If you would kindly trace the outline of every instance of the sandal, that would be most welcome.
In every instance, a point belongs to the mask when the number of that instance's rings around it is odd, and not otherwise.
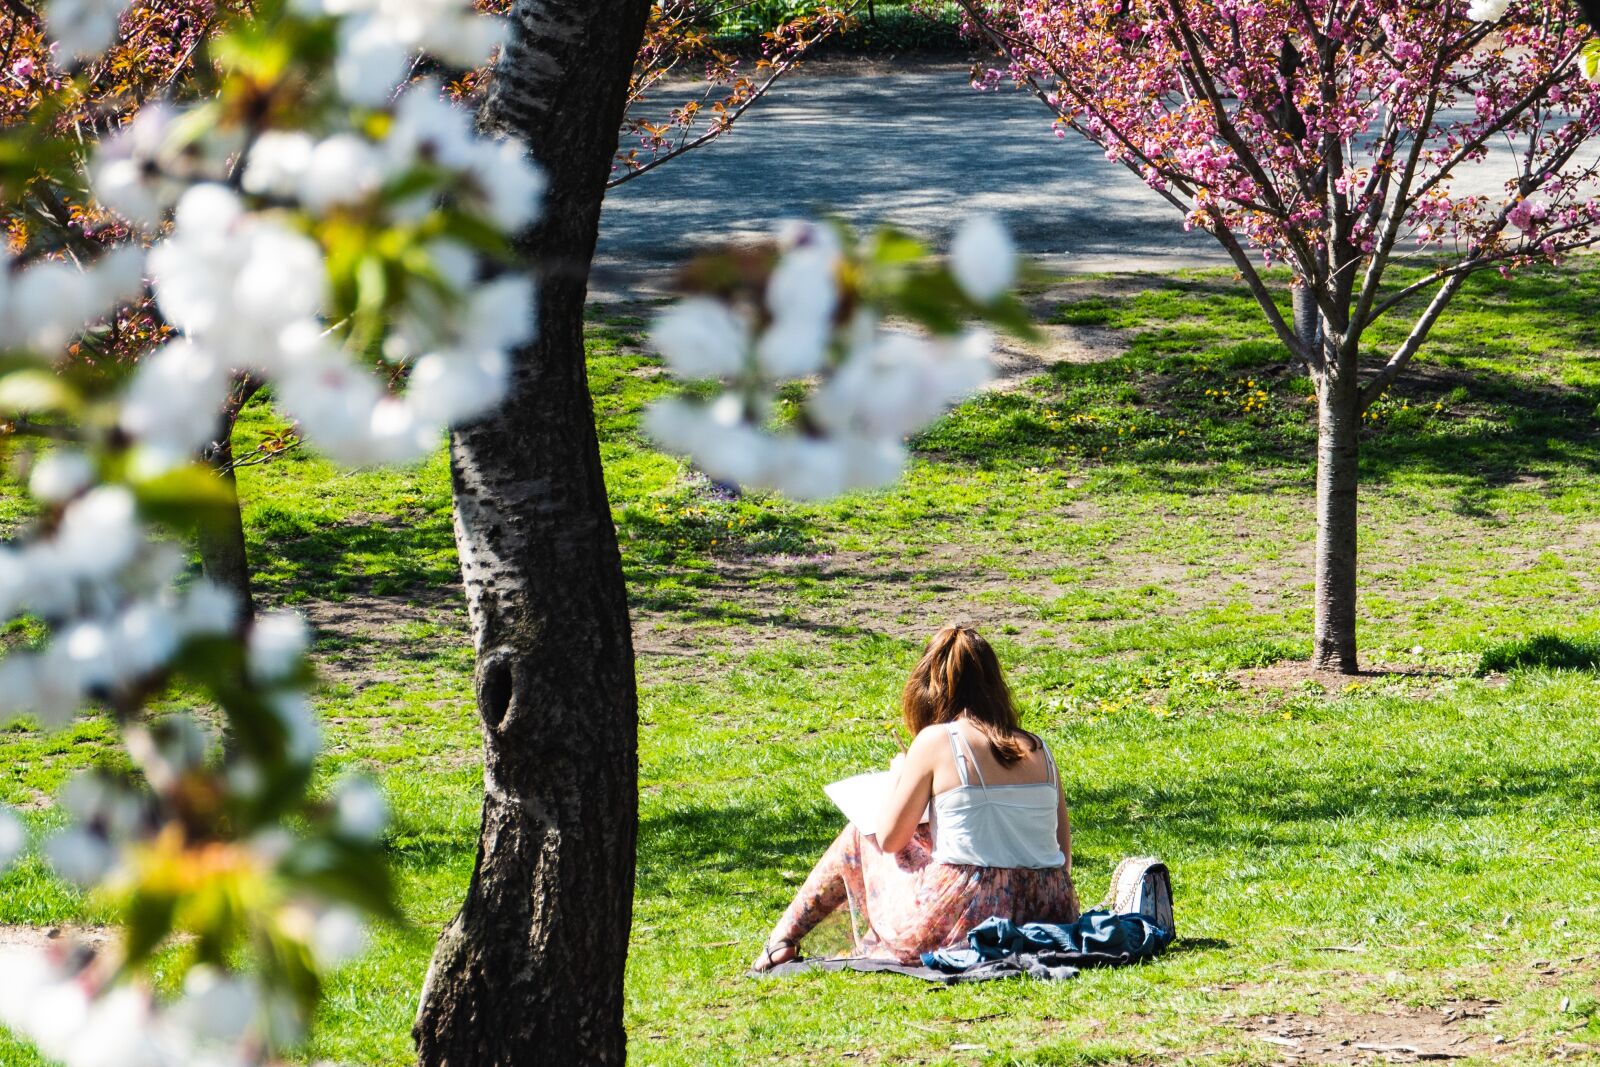
[[[764,973],[781,964],[797,961],[802,958],[799,953],[797,943],[791,940],[779,938],[768,942],[764,947],[762,952],[750,968],[750,973]],[[790,949],[794,954],[788,958],[780,961],[774,958],[775,954],[785,948]]]

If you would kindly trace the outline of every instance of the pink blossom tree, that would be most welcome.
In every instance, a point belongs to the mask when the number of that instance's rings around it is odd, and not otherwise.
[[[1011,78],[1056,112],[1057,126],[1086,136],[1139,175],[1181,213],[1186,227],[1202,227],[1218,239],[1294,361],[1307,369],[1319,400],[1314,664],[1323,670],[1356,671],[1356,547],[1358,462],[1362,413],[1384,394],[1420,349],[1441,314],[1471,273],[1553,260],[1600,240],[1596,150],[1589,140],[1600,127],[1590,30],[1571,0],[1164,0],[960,0],[972,27],[1003,56],[1003,67],[983,76],[992,85]],[[1298,324],[1280,312],[1261,267],[1277,263],[1289,266],[1305,320]],[[1362,351],[1371,326],[1387,316],[1407,315],[1411,327],[1397,348]],[[1396,283],[1388,269],[1403,257],[1426,264],[1425,276]]]

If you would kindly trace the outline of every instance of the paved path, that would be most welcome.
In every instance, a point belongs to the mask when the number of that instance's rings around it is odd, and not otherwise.
[[[770,233],[773,220],[836,211],[862,226],[886,220],[929,237],[942,247],[954,222],[976,207],[997,212],[1009,223],[1022,248],[1051,268],[1075,270],[1159,270],[1224,263],[1223,253],[1206,233],[1184,233],[1175,209],[1080,137],[1055,138],[1049,111],[1033,97],[1014,91],[979,93],[970,88],[966,65],[940,63],[875,75],[797,72],[748,113],[732,133],[695,153],[612,191],[602,224],[599,288],[626,278],[637,268],[652,273],[681,260],[697,244]]]
[[[1006,220],[1024,251],[1048,268],[1064,271],[1154,271],[1228,263],[1218,244],[1204,232],[1184,232],[1176,210],[1120,165],[1111,163],[1082,136],[1055,137],[1050,112],[1032,96],[1010,89],[982,94],[969,88],[968,67],[959,63],[925,63],[865,73],[802,67],[752,110],[728,136],[613,191],[605,208],[594,289],[618,295],[647,291],[698,245],[769,234],[776,220],[836,211],[859,225],[889,221],[929,238],[941,249],[957,221],[975,208],[994,211]],[[1498,195],[1515,164],[1508,146],[1496,143],[1487,161],[1459,172],[1456,190]]]

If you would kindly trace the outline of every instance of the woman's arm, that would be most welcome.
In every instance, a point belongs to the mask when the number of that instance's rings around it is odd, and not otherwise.
[[[886,807],[880,820],[877,837],[880,849],[889,853],[899,852],[911,842],[925,809],[930,801],[939,742],[933,731],[924,731],[913,742],[909,750],[900,761],[898,777],[892,785]]]

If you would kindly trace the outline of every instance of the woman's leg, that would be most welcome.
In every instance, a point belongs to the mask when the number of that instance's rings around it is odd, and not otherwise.
[[[860,866],[860,833],[853,824],[847,824],[814,867],[768,938],[767,949],[756,962],[755,969],[760,970],[795,958],[799,943],[811,930],[845,903],[848,894],[847,877]]]

